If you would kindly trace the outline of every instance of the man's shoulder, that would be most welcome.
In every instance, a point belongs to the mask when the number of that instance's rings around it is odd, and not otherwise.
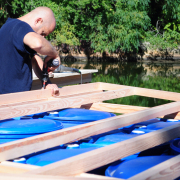
[[[29,26],[30,28],[30,25],[25,22],[18,19],[12,18],[8,18],[5,24],[13,25],[17,25],[15,24],[22,26]]]

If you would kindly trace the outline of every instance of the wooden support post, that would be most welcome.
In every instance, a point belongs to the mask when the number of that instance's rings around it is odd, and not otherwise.
[[[72,176],[95,169],[118,160],[122,158],[136,153],[153,147],[158,145],[169,141],[179,136],[180,136],[180,123],[177,123],[177,124],[166,128],[149,133],[132,138],[121,142],[117,143],[88,152],[57,162],[48,165],[38,169],[39,170],[34,170],[27,173],[29,173],[45,175],[59,175]]]

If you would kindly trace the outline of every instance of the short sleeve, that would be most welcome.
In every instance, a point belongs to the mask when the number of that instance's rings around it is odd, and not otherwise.
[[[34,31],[27,23],[20,21],[21,22],[17,23],[15,27],[14,27],[12,32],[13,44],[17,50],[18,50],[25,53],[32,54],[34,53],[35,55],[36,52],[28,47],[28,46],[25,45],[23,41],[25,35],[29,33],[30,32],[34,32]]]

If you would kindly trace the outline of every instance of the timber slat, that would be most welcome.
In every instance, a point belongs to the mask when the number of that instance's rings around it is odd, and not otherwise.
[[[136,95],[148,97],[163,99],[175,101],[180,101],[180,93],[165,91],[161,90],[157,90],[145,88],[135,87],[135,89],[134,94]],[[101,89],[106,90],[118,89],[132,87],[132,86],[119,85],[108,83],[101,83],[100,86]]]

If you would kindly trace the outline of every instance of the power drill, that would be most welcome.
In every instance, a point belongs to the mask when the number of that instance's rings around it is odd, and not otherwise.
[[[48,67],[55,67],[59,66],[59,60],[57,59],[52,59],[48,61],[47,64],[46,69],[43,65],[43,79],[42,77],[43,85],[43,89],[45,89],[46,83],[48,81],[49,77],[48,71]]]

